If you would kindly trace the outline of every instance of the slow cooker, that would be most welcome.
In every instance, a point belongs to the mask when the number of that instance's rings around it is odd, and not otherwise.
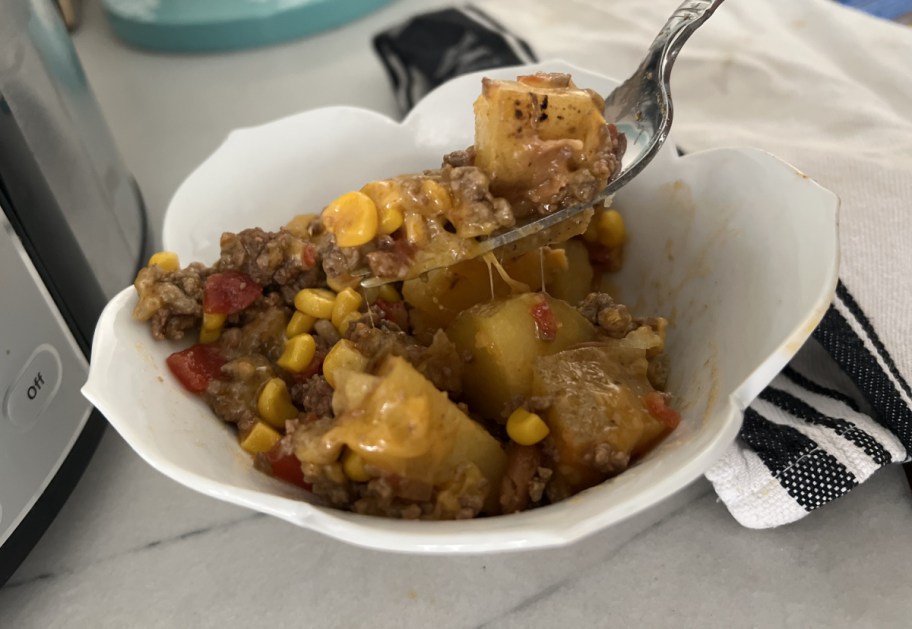
[[[0,585],[6,582],[52,521],[84,470],[101,436],[105,421],[78,392],[85,380],[91,340],[96,321],[108,297],[128,283],[146,256],[145,215],[139,192],[122,161],[93,96],[56,6],[49,0],[0,0],[0,279],[0,550]]]

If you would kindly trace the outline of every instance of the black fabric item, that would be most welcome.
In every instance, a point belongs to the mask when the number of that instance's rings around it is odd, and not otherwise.
[[[761,393],[760,398],[775,405],[784,411],[809,423],[819,425],[830,429],[835,434],[851,442],[860,449],[879,465],[885,465],[892,462],[892,456],[880,443],[869,434],[848,421],[824,415],[805,402],[786,392],[770,386]]]
[[[857,335],[848,321],[838,308],[831,307],[814,333],[815,337],[833,358],[839,366],[856,384],[874,410],[873,418],[895,434],[908,450],[912,450],[912,410],[903,401],[896,386],[880,365],[875,354],[877,345],[869,339],[870,349],[863,338]],[[867,320],[841,281],[837,290],[837,300],[843,301],[843,296],[849,296],[852,306],[846,305],[850,313]],[[865,324],[859,321],[863,328]]]
[[[753,408],[747,408],[740,434],[741,439],[756,452],[773,476],[777,476],[796,462],[817,448],[817,444],[813,441],[793,428],[771,422]]]
[[[808,511],[812,511],[845,494],[858,484],[855,476],[832,455],[820,448],[814,450],[779,475],[779,482],[800,505]]]
[[[882,357],[890,372],[908,396],[912,397],[912,389],[899,372],[894,360],[883,344],[870,321],[841,280],[837,283],[836,296],[845,304],[849,311],[858,321],[874,346],[878,354]]]
[[[857,402],[849,396],[828,387],[825,387],[811,380],[799,373],[792,366],[786,366],[781,373],[797,385],[809,391],[841,402],[856,412],[860,410]]]
[[[536,58],[528,44],[505,29],[495,20],[477,8],[470,5],[462,8],[451,8],[419,15],[401,25],[378,34],[372,42],[385,67],[393,86],[400,109],[404,115],[428,92],[442,83],[459,75],[480,70],[535,62]]]
[[[772,422],[750,407],[746,412],[740,436],[757,454],[773,476],[799,505],[807,511],[811,511],[844,494],[857,484],[855,476],[831,454],[819,447],[817,443],[792,427]]]

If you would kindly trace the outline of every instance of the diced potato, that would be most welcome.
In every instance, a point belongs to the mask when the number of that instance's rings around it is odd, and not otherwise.
[[[421,277],[403,282],[403,295],[412,308],[410,315],[412,325],[419,339],[430,338],[434,331],[445,328],[463,311],[477,304],[489,301],[492,297],[507,297],[512,291],[506,282],[481,259],[473,259],[448,267],[434,270]],[[553,248],[548,247],[530,252],[504,262],[503,267],[511,278],[528,286],[530,291],[536,292],[542,289],[542,272],[544,272],[545,287],[548,293],[575,305],[591,291],[593,273],[585,245],[579,241],[573,240]]]
[[[337,416],[342,414],[346,410],[359,406],[370,392],[377,386],[378,377],[355,369],[343,368],[338,371],[339,376],[332,400],[333,414]]]
[[[297,443],[296,452],[302,462],[324,464],[340,455],[343,447],[360,456],[364,464],[390,474],[439,487],[453,481],[461,464],[473,464],[489,482],[488,502],[491,508],[496,507],[500,483],[506,464],[506,457],[499,442],[480,425],[470,418],[402,357],[391,356],[385,359],[374,376],[347,370],[338,371],[336,392],[333,402],[337,415],[335,425],[321,436],[319,444]]]
[[[546,277],[546,288],[548,293],[573,305],[577,305],[581,301],[592,291],[594,273],[589,258],[588,250],[584,243],[578,240],[569,240],[558,249],[563,252],[567,263],[562,266],[555,265]]]
[[[504,411],[514,397],[530,395],[532,386],[532,372],[536,358],[561,351],[573,345],[592,340],[595,336],[595,329],[577,310],[565,302],[537,293],[529,293],[479,305],[460,314],[446,331],[460,353],[471,355],[471,365],[464,371],[463,388],[466,400],[472,409],[492,420],[505,421]],[[557,326],[553,340],[541,339],[532,311],[544,301],[553,313]]]
[[[534,190],[546,182],[548,173],[556,164],[573,166],[594,162],[603,137],[603,128],[606,122],[602,114],[603,100],[591,91],[578,89],[566,75],[545,75],[522,76],[516,81],[483,80],[482,95],[475,101],[475,164],[492,179],[492,190],[512,201],[509,191]]]
[[[431,271],[424,276],[405,281],[402,288],[403,298],[414,308],[413,313],[419,313],[418,320],[411,323],[433,330],[446,327],[460,312],[474,305],[491,299],[491,279],[486,265],[480,260],[475,259],[444,268]]]
[[[592,292],[593,269],[589,259],[588,250],[583,242],[575,239],[528,253],[504,262],[504,269],[515,279],[527,284],[533,292],[542,290],[542,269],[544,273],[544,290],[553,297],[566,301],[572,305],[578,304],[588,293]]]
[[[535,363],[532,390],[533,395],[547,397],[550,404],[542,416],[548,424],[557,455],[557,467],[549,492],[556,492],[552,499],[560,499],[594,485],[626,469],[631,458],[644,452],[668,431],[668,427],[650,415],[644,404],[643,398],[654,391],[647,378],[648,361],[645,349],[638,340],[620,339],[606,339],[604,343],[571,349],[552,355],[539,357]]]

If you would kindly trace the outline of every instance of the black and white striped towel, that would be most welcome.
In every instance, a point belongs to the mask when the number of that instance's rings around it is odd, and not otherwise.
[[[825,0],[767,0],[767,2],[727,2],[691,41],[675,67],[676,142],[687,151],[726,145],[758,146],[792,162],[840,196],[841,279],[834,302],[808,344],[746,411],[739,439],[706,474],[730,512],[746,527],[765,528],[792,522],[848,492],[886,464],[908,462],[912,451],[912,256],[912,173],[912,30],[872,18]],[[526,0],[520,13],[505,2],[478,0],[475,6],[429,13],[377,36],[375,46],[389,72],[404,112],[432,87],[463,72],[535,60],[530,43],[545,57],[562,59],[615,76],[628,76],[678,0],[566,0],[558,7],[550,0]]]

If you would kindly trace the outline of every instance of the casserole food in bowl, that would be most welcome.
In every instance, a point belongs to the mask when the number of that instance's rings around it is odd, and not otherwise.
[[[214,419],[202,402],[184,391],[165,369],[165,359],[175,348],[152,340],[147,328],[130,317],[137,298],[131,287],[110,302],[97,329],[90,377],[84,391],[139,454],[165,474],[204,493],[244,505],[357,544],[393,550],[437,552],[468,552],[549,546],[569,542],[653,505],[696,479],[736,435],[742,409],[795,353],[827,309],[836,278],[836,199],[795,170],[765,153],[748,150],[719,150],[678,158],[670,147],[614,200],[626,219],[629,237],[623,270],[612,277],[612,292],[635,313],[662,313],[671,319],[666,349],[672,365],[668,386],[684,419],[662,443],[625,472],[570,499],[524,513],[455,522],[398,521],[337,511],[315,504],[309,493],[256,472],[231,431]],[[164,245],[185,260],[216,260],[220,233],[254,226],[275,229],[306,209],[321,208],[339,194],[394,173],[413,172],[438,165],[441,154],[472,144],[472,104],[482,75],[470,75],[446,84],[428,96],[402,124],[360,109],[334,108],[308,112],[257,128],[235,132],[179,189],[166,216]],[[615,83],[608,79],[558,62],[484,73],[501,79],[538,71],[569,72],[579,85],[607,94]]]

